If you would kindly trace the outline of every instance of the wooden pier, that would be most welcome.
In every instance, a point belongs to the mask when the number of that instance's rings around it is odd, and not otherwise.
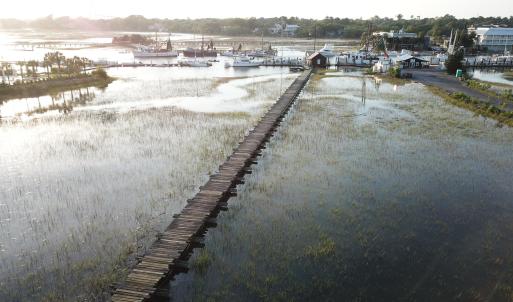
[[[219,212],[227,209],[227,200],[232,196],[236,196],[236,185],[243,183],[243,175],[251,173],[250,166],[256,163],[256,159],[264,147],[307,82],[313,70],[306,70],[298,77],[249,133],[221,166],[216,174],[211,176],[209,180],[200,190],[194,198],[190,199],[182,211],[159,237],[130,272],[125,282],[116,286],[112,296],[112,302],[137,302],[165,299],[166,293],[158,289],[166,286],[173,276],[187,269],[186,264],[194,248],[202,246],[202,237],[208,228],[216,225],[216,218]]]

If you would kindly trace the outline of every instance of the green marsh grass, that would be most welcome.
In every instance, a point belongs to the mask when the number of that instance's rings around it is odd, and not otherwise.
[[[211,263],[200,271],[193,266],[189,273],[180,275],[171,284],[170,301],[340,301],[341,297],[350,301],[510,301],[513,282],[513,244],[508,239],[513,230],[512,179],[509,175],[513,165],[511,154],[512,128],[495,128],[495,122],[449,104],[419,84],[407,84],[398,88],[386,83],[374,87],[372,78],[343,73],[312,79],[253,170],[239,190],[238,196],[229,200],[229,211],[220,214],[217,227],[208,232],[205,243]],[[361,96],[362,81],[366,81],[367,97],[363,103]],[[190,261],[194,263],[203,256],[198,250]]]
[[[217,81],[215,76],[207,77],[198,71],[186,70],[185,75],[169,70],[141,69],[112,70],[118,79],[104,91],[95,91],[94,99],[75,106],[69,114],[44,114],[34,113],[28,118],[5,118],[0,126],[0,265],[0,301],[100,301],[108,299],[110,285],[123,279],[136,256],[141,255],[172,220],[173,214],[179,213],[188,198],[194,195],[264,112],[280,94],[280,81],[259,80],[259,76],[270,76],[280,79],[280,70],[262,69],[262,74],[251,74]],[[188,111],[175,106],[166,99],[205,97],[206,103],[214,93],[219,101],[227,99],[224,112]],[[245,92],[244,103],[254,105],[251,110],[239,108],[237,104],[230,106],[230,96],[216,90],[225,83],[227,91]],[[283,86],[289,85],[293,78],[283,75]],[[199,267],[207,267],[208,259],[199,262]]]

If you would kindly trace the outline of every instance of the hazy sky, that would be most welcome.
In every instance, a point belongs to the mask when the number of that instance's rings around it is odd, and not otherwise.
[[[440,16],[446,14],[451,14],[458,17],[487,16],[513,16],[513,0],[431,0],[419,1],[397,0],[393,1],[375,0],[358,1],[336,0],[313,1],[297,0],[293,1],[273,0],[259,0],[255,1],[239,0],[195,0],[191,1],[161,0],[27,0],[2,0],[0,12],[0,18],[15,18],[30,19],[48,15],[61,16],[80,16],[96,18],[124,17],[133,14],[139,14],[147,17],[170,18],[192,18],[213,17],[217,18],[232,17],[258,17],[293,16],[311,18],[322,18],[326,16],[356,18],[368,18],[375,15],[391,17],[401,13],[408,19],[411,15],[425,17]]]

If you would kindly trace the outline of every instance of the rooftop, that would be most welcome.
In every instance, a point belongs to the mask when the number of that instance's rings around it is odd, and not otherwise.
[[[513,35],[513,28],[500,28],[494,27],[490,28],[484,27],[480,27],[476,29],[476,34],[479,35]]]

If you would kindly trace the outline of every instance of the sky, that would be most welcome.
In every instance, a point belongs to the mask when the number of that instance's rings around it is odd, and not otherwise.
[[[432,17],[450,14],[459,17],[494,16],[513,16],[513,0],[486,0],[486,6],[483,0],[431,0],[427,1],[409,0],[367,0],[363,2],[352,0],[325,0],[320,2],[300,0],[291,1],[261,0],[256,1],[232,0],[193,0],[189,6],[187,1],[157,0],[15,0],[2,0],[0,12],[0,18],[32,19],[49,15],[96,18],[124,17],[134,14],[142,15],[149,18],[202,18],[207,17],[216,18],[239,17],[245,18],[254,17],[270,17],[283,16],[321,19],[327,16],[346,18],[369,18],[376,15],[383,17],[394,17],[400,13],[407,18],[411,16]]]

